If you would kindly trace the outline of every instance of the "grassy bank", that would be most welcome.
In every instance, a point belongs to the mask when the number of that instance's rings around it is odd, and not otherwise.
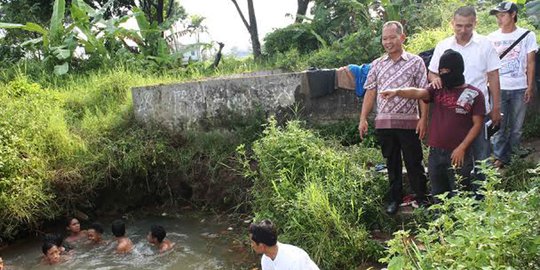
[[[231,158],[234,154],[236,145],[253,140],[261,128],[262,119],[257,115],[250,117],[229,119],[232,125],[230,130],[179,134],[174,135],[158,128],[152,129],[141,128],[134,120],[130,89],[134,86],[185,81],[206,77],[257,70],[261,66],[251,61],[241,61],[230,59],[224,61],[222,69],[209,71],[201,64],[157,74],[153,73],[145,74],[122,65],[109,69],[103,69],[83,74],[60,77],[43,74],[38,63],[23,63],[3,71],[4,82],[0,84],[0,100],[3,105],[0,109],[0,161],[0,239],[9,239],[22,230],[37,228],[42,221],[59,217],[75,210],[92,210],[99,206],[109,209],[123,209],[145,203],[191,203],[202,207],[209,205],[219,208],[233,207],[246,200],[238,190],[246,185],[234,174]],[[121,192],[127,195],[115,201],[103,201],[99,195]]]

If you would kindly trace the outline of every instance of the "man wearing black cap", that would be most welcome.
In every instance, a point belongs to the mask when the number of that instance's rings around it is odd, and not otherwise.
[[[441,80],[442,88],[438,90],[431,86],[427,89],[413,88],[396,89],[383,91],[380,95],[386,99],[397,96],[414,99],[421,99],[425,102],[434,103],[429,128],[429,135],[428,144],[430,148],[428,163],[429,176],[433,195],[438,195],[447,192],[451,193],[456,189],[454,172],[450,169],[454,166],[459,167],[458,172],[463,178],[462,183],[468,191],[476,191],[470,179],[471,171],[474,165],[472,152],[470,147],[482,128],[485,111],[484,96],[478,88],[465,83],[464,70],[464,62],[461,54],[449,48],[440,57],[438,74]]]
[[[535,70],[535,52],[539,49],[536,40],[535,33],[516,26],[518,15],[518,8],[516,4],[509,2],[502,2],[490,11],[490,15],[495,15],[499,26],[498,30],[488,35],[488,37],[492,42],[498,54],[502,55],[505,51],[509,51],[501,58],[502,65],[499,71],[501,90],[501,112],[505,116],[501,122],[500,129],[492,138],[493,150],[495,158],[495,166],[501,167],[510,162],[510,156],[513,150],[518,149],[522,132],[522,127],[526,112],[526,105],[532,100],[533,93]],[[514,47],[508,50],[515,43]],[[519,40],[523,35],[523,39]]]

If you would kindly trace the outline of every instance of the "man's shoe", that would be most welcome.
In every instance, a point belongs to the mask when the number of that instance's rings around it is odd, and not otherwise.
[[[399,207],[399,203],[395,202],[390,202],[387,207],[386,209],[386,213],[390,215],[393,215],[397,213]]]

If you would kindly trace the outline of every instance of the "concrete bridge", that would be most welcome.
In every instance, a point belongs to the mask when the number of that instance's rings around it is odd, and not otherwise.
[[[313,79],[321,71],[307,71],[298,73],[280,73],[268,72],[263,74],[259,73],[226,78],[220,78],[184,83],[138,87],[132,89],[134,113],[137,120],[147,125],[158,125],[166,128],[171,131],[176,132],[188,129],[198,129],[211,123],[220,123],[220,119],[226,119],[232,115],[247,116],[257,110],[263,110],[267,115],[278,114],[298,110],[300,116],[308,121],[319,123],[358,118],[359,110],[359,101],[353,90],[333,89],[333,82],[322,82],[329,85],[320,86],[320,82]]]

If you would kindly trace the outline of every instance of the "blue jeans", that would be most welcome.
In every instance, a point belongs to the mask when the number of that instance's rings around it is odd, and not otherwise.
[[[476,191],[478,187],[472,183],[471,178],[473,167],[473,158],[470,148],[465,154],[463,166],[461,168],[453,169],[451,162],[451,156],[452,152],[441,148],[430,147],[428,162],[428,172],[433,196],[449,192],[450,197],[456,191],[456,179],[455,175],[456,173],[462,177],[462,181],[461,183],[467,191]]]
[[[480,132],[478,136],[476,137],[471,146],[472,150],[472,152],[475,163],[486,159],[490,157],[491,153],[491,146],[490,142],[486,138],[484,124],[491,119],[489,117],[487,114],[484,118],[484,121]]]
[[[500,129],[492,138],[493,149],[495,158],[506,164],[510,162],[510,157],[513,150],[516,150],[519,146],[522,133],[522,127],[526,113],[526,105],[524,101],[525,88],[518,90],[501,90],[501,111],[503,114]]]

